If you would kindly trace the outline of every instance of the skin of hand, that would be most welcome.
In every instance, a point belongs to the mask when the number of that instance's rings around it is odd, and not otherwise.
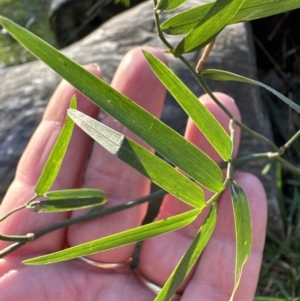
[[[129,272],[105,270],[93,267],[77,259],[66,262],[43,266],[25,266],[21,262],[26,259],[52,252],[137,226],[142,222],[148,206],[144,204],[122,212],[53,232],[31,243],[27,244],[0,260],[0,301],[44,301],[48,300],[105,301],[115,300],[132,301],[149,301],[154,299],[154,294]],[[75,128],[63,165],[52,189],[62,189],[80,187],[98,188],[106,192],[109,199],[107,206],[114,206],[149,193],[150,182],[130,167],[105,151],[98,144],[92,145],[91,139],[78,128]],[[181,301],[228,301],[232,291],[234,282],[235,238],[230,192],[227,188],[219,198],[218,221],[212,237],[192,273],[180,288]],[[0,216],[29,200],[33,195],[35,185],[64,122],[71,97],[76,93],[78,100],[78,109],[97,119],[99,109],[67,83],[63,81],[56,90],[46,110],[43,118],[21,159],[14,179],[0,208]],[[188,247],[208,212],[204,212],[190,225],[177,231],[145,241],[142,246],[139,262],[139,270],[143,276],[161,287],[165,282],[180,258]],[[257,283],[263,253],[267,216],[265,192],[259,180],[251,174],[241,172],[235,175],[234,179],[244,190],[249,200],[253,226],[253,243],[251,255],[245,266],[235,300],[248,301],[253,300]],[[111,85],[156,116],[160,117],[166,92],[148,66],[140,48],[135,48],[124,57],[115,75]],[[38,214],[22,210],[0,223],[0,233],[11,235],[20,235],[35,231],[70,217],[81,215],[84,211],[68,213],[48,214]],[[185,137],[219,163],[221,159],[199,131],[190,119],[187,125]],[[133,252],[134,244],[88,256],[92,259],[105,262],[121,262],[127,260]],[[166,195],[157,218],[162,219],[186,211],[190,207],[170,195]],[[229,121],[225,113],[205,94],[200,99],[227,131]],[[104,123],[140,143],[151,150],[146,144],[106,113],[103,119]],[[239,120],[239,112],[233,100],[227,95],[216,93],[217,97],[231,112]],[[144,48],[166,63],[164,53],[149,47]],[[237,152],[240,134],[239,128],[235,128],[235,153]],[[101,72],[94,66],[87,66],[88,70],[101,78]],[[9,243],[0,241],[0,249],[6,247]],[[205,190],[207,198],[211,194]]]

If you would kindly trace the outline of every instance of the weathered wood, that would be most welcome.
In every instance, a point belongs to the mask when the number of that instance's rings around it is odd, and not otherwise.
[[[41,62],[33,62],[23,65],[0,70],[0,80],[1,84],[0,101],[0,194],[3,195],[13,178],[17,163],[29,139],[40,120],[48,100],[59,81],[59,77]],[[110,20],[87,37],[64,50],[67,55],[82,64],[96,63],[100,65],[106,81],[110,81],[123,55],[130,49],[139,45],[151,45],[163,49],[164,47],[155,33],[152,4],[148,1]],[[227,27],[218,38],[212,54],[206,66],[231,71],[248,77],[255,78],[256,72],[255,61],[250,30],[247,24],[241,23]],[[238,83],[211,82],[210,86],[215,91],[222,91],[232,96],[236,101],[242,113],[243,121],[253,129],[269,137],[271,136],[269,122],[261,101],[260,92],[257,87]],[[260,174],[265,162],[257,161],[237,170],[248,170],[261,178],[267,190],[269,203],[269,224],[272,229],[278,232],[282,230],[281,226],[274,182],[274,172],[272,171],[264,178]],[[183,132],[186,120],[186,116],[172,98],[168,94],[163,115],[163,120],[181,132]],[[202,93],[194,78],[180,62],[170,56],[170,66],[198,96]],[[248,135],[243,134],[240,155],[268,151],[267,146],[253,139]],[[186,56],[193,66],[200,56],[198,52]],[[182,8],[198,4],[200,0],[187,2]],[[172,43],[177,43],[181,37],[169,37]]]

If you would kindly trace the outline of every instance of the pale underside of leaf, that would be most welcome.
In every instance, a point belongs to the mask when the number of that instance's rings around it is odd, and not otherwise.
[[[92,101],[108,113],[152,147],[175,166],[179,168],[193,179],[201,183],[205,171],[217,170],[217,164],[212,161],[207,165],[208,160],[206,160],[206,168],[202,167],[200,158],[203,158],[203,153],[196,147],[166,125],[132,101],[92,74],[87,71],[83,68],[46,43],[15,23],[3,17],[0,17],[0,22],[12,36],[36,56],[44,62]],[[209,184],[207,188],[215,192],[223,191],[223,181],[221,171],[216,176],[210,177],[205,181]]]
[[[190,205],[199,208],[204,208],[206,205],[202,189],[189,179],[180,173],[174,168],[147,150],[130,139],[92,118],[76,110],[70,110],[67,112],[77,125],[108,151],[122,160],[134,168],[147,177],[152,181],[164,189]]]
[[[34,200],[26,204],[26,208],[35,212],[45,212],[43,213],[59,212],[75,210],[86,208],[103,206],[107,201],[106,195],[103,191],[96,189],[83,188],[79,189],[72,189],[53,191],[48,192],[44,194],[46,199]]]
[[[97,189],[89,188],[81,188],[77,189],[70,189],[62,190],[50,191],[46,193],[45,192],[45,197],[46,197],[51,200],[67,198],[83,198],[90,197],[101,198],[105,197],[105,193],[102,191]]]
[[[23,263],[27,265],[41,265],[54,263],[68,260],[96,253],[102,251],[133,243],[176,230],[185,226],[194,221],[194,220],[201,211],[198,209],[194,209],[189,211],[172,217],[135,228],[92,241],[54,253],[26,260]]]
[[[84,197],[86,198],[63,199],[49,200],[33,201],[26,205],[26,208],[32,210],[32,211],[41,213],[41,212],[45,213],[62,212],[78,210],[87,208],[103,206],[107,201],[106,199],[102,198],[88,197]]]

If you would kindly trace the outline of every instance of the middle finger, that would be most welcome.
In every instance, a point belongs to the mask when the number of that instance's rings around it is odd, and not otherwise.
[[[150,181],[132,168],[109,153],[96,143],[88,164],[84,182],[84,187],[103,189],[108,197],[109,201],[107,205],[109,207],[114,206],[144,195],[148,194],[150,189]],[[141,49],[137,48],[129,52],[122,61],[113,79],[112,86],[154,115],[159,117],[161,113],[165,96],[165,89],[152,72],[143,55]],[[68,241],[70,246],[77,245],[81,243],[128,229],[140,225],[147,209],[147,205],[141,205],[134,208],[95,220],[71,227],[68,234]],[[109,262],[121,262],[127,260],[131,255],[133,251],[133,245],[124,247],[103,252],[89,256],[94,260]],[[103,119],[103,123],[127,136],[151,150],[152,149],[117,121],[107,114]],[[146,48],[145,50],[150,51],[160,59],[164,61],[166,60],[163,54],[159,51],[152,48]],[[73,217],[80,216],[82,212],[73,212]],[[129,114],[128,118],[132,118]]]
[[[173,232],[147,240],[143,244],[140,255],[140,264],[139,269],[141,274],[151,281],[160,286],[164,284],[180,259],[189,246],[198,230],[206,217],[207,210],[204,210],[196,220],[191,224],[183,228]],[[189,120],[186,131],[185,137],[191,142],[201,149],[216,162],[220,163],[222,160],[193,122]],[[168,193],[164,199],[159,214],[156,219],[161,220],[182,213],[192,208]],[[200,99],[225,129],[228,131],[229,119],[225,114],[213,101],[207,94]],[[241,118],[239,112],[235,104],[231,98],[224,94],[219,93],[215,95],[237,119]],[[235,127],[235,154],[238,149],[240,130]],[[213,194],[209,191],[205,190],[206,200]]]

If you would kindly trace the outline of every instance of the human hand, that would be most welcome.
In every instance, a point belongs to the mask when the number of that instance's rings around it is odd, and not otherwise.
[[[140,225],[148,207],[144,204],[122,212],[53,232],[7,255],[4,259],[0,259],[0,301],[31,301],[50,300],[107,301],[112,300],[149,301],[154,299],[154,294],[133,274],[126,270],[106,270],[93,267],[77,259],[66,262],[43,266],[25,266],[21,262],[26,259],[60,250],[66,247],[75,245]],[[97,188],[105,191],[109,200],[108,206],[114,206],[147,194],[150,189],[150,182],[136,171],[95,144],[90,156],[91,139],[79,129],[75,128],[69,148],[60,172],[52,188],[59,189],[82,187]],[[228,300],[233,289],[235,254],[235,237],[230,193],[227,188],[219,199],[218,219],[216,227],[211,239],[192,273],[180,288],[181,300],[222,301]],[[63,124],[71,97],[77,93],[78,109],[96,119],[99,109],[65,82],[62,82],[54,94],[48,106],[42,121],[31,140],[19,164],[16,176],[0,208],[0,216],[25,203],[32,197],[35,185]],[[138,269],[141,275],[158,286],[162,286],[189,245],[204,219],[205,212],[192,224],[177,231],[147,240],[142,244]],[[252,174],[240,173],[233,177],[243,189],[248,197],[252,216],[253,232],[253,242],[251,255],[245,266],[239,288],[236,294],[235,300],[253,300],[260,268],[266,228],[266,197],[261,183]],[[146,62],[140,49],[133,49],[123,60],[112,82],[112,86],[135,101],[156,116],[160,116],[166,91],[152,73]],[[0,233],[14,235],[26,234],[71,217],[81,215],[82,211],[75,211],[71,213],[45,214],[38,214],[22,210],[0,223]],[[88,258],[101,262],[125,262],[132,254],[134,246],[130,245],[88,256]],[[217,162],[222,161],[193,123],[189,119],[185,137],[199,147]],[[166,195],[157,219],[163,219],[187,210],[188,206],[170,195]],[[229,120],[217,105],[207,96],[200,98],[227,130]],[[106,113],[102,121],[109,126],[121,132],[147,147],[144,142],[131,133]],[[239,119],[239,112],[232,99],[223,94],[218,94],[219,100]],[[164,55],[156,49],[146,48],[161,59],[165,61]],[[239,143],[239,129],[236,127],[235,153]],[[87,69],[99,77],[100,72],[91,66]],[[7,242],[0,241],[0,250],[7,246]]]

